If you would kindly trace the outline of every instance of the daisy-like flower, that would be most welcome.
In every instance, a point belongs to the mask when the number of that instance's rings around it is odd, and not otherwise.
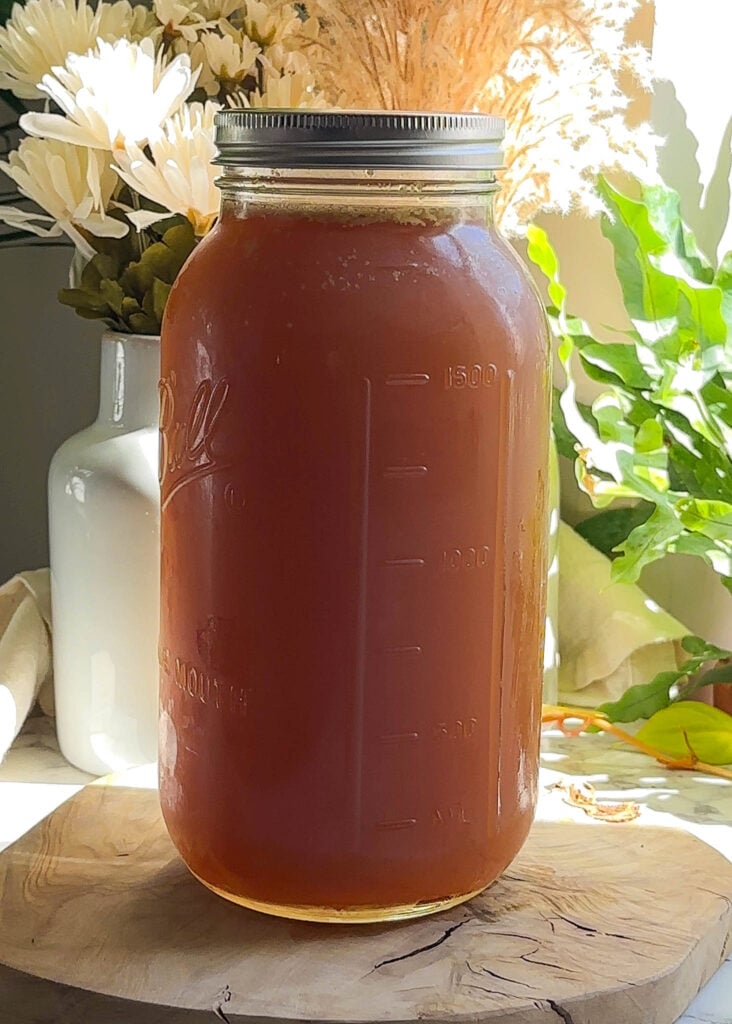
[[[214,102],[187,104],[164,124],[161,133],[149,143],[150,159],[138,145],[129,144],[124,151],[115,152],[117,174],[134,190],[163,208],[163,212],[137,211],[128,214],[130,220],[140,229],[175,213],[183,214],[192,223],[196,235],[204,236],[213,224],[219,210],[219,196],[214,184],[216,170],[211,164],[216,152],[213,140],[214,113],[220,108]]]
[[[195,43],[200,32],[207,27],[208,20],[199,8],[197,3],[184,0],[154,0],[153,5],[154,14],[160,24],[159,28],[152,33],[155,38],[161,37],[165,43],[170,43],[176,39],[181,38],[190,43]]]
[[[38,84],[53,67],[63,64],[70,53],[85,53],[101,39],[108,42],[121,37],[137,40],[147,34],[149,13],[143,6],[133,7],[125,0],[113,3],[100,2],[94,10],[85,0],[31,0],[24,6],[18,3],[13,6],[11,18],[0,30],[0,88],[11,90],[17,97],[33,99],[43,96]]]
[[[201,9],[212,22],[217,22],[222,18],[228,18],[236,11],[240,10],[244,5],[245,0],[201,0]]]
[[[234,91],[246,76],[254,71],[257,58],[261,52],[259,46],[247,37],[232,28],[223,35],[213,32],[207,32],[201,35],[198,42],[191,52],[191,62],[194,68],[200,66],[201,70],[198,84],[205,89],[208,96],[217,96],[222,87],[228,91]]]
[[[273,70],[282,74],[287,73],[292,74],[297,73],[310,74],[310,63],[307,56],[300,50],[291,49],[281,43],[277,43],[267,49],[266,60]]]
[[[51,236],[66,232],[82,253],[89,258],[95,253],[81,231],[97,236],[122,237],[128,230],[124,224],[105,214],[117,182],[115,174],[109,166],[105,154],[55,140],[30,139],[22,140],[18,149],[10,154],[8,161],[0,163],[0,169],[14,180],[20,192],[46,211],[46,216],[10,207],[0,207],[0,220],[40,235]]]
[[[100,41],[95,50],[83,55],[70,54],[64,67],[57,67],[41,81],[41,88],[66,114],[28,113],[21,118],[20,125],[30,135],[56,139],[91,148],[116,151],[131,143],[143,144],[157,135],[163,122],[180,108],[195,86],[197,73],[193,72],[188,55],[181,55],[165,65],[160,54],[156,61],[153,41],[147,38],[136,44],[120,38],[114,45]]]
[[[199,6],[201,11],[209,21],[218,21],[222,19],[228,19],[234,13],[240,9],[245,5],[245,0],[200,0]]]
[[[281,73],[265,59],[262,61],[264,69],[263,87],[247,96],[240,92],[231,102],[232,106],[260,108],[325,108],[328,104],[323,93],[316,88],[313,76],[307,71],[299,71],[292,73]]]
[[[246,0],[243,10],[243,26],[247,35],[261,46],[266,47],[297,33],[302,24],[301,20],[294,5],[287,3],[269,3],[264,0]]]

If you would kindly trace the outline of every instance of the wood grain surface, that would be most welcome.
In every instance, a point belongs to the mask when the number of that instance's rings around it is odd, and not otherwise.
[[[536,824],[524,850],[501,880],[474,901],[433,917],[394,925],[312,925],[264,917],[224,902],[195,881],[177,858],[161,820],[155,791],[89,786],[0,856],[0,1024],[197,1024],[312,1021],[343,1022],[496,1022],[517,1024],[672,1024],[728,953],[732,928],[732,864],[686,833],[628,825]]]

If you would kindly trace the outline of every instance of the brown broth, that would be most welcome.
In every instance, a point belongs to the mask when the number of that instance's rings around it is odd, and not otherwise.
[[[536,796],[547,529],[548,345],[541,307],[514,252],[485,224],[364,222],[267,213],[224,217],[181,274],[171,296],[163,332],[162,426],[163,520],[161,679],[161,797],[168,830],[187,864],[208,885],[241,902],[323,918],[329,910],[371,913],[456,899],[486,887],[513,859],[529,830]]]

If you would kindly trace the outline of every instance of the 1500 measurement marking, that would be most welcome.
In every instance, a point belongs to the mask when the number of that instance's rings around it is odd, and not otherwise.
[[[483,387],[490,387],[495,383],[497,375],[497,368],[493,363],[477,364],[469,365],[460,364],[446,367],[444,374],[444,386],[446,390],[467,388],[476,389]]]
[[[462,569],[481,569],[489,565],[491,550],[487,544],[478,547],[454,548],[445,549],[442,553],[441,566],[444,571],[454,571]]]

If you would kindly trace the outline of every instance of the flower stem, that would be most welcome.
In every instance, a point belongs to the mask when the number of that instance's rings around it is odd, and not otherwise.
[[[565,736],[575,737],[592,727],[609,734],[643,752],[671,770],[698,771],[732,781],[732,770],[700,761],[690,748],[689,758],[673,758],[639,740],[634,736],[608,721],[604,714],[584,708],[580,709],[549,705],[544,705],[542,709],[542,724],[556,724]],[[576,722],[580,720],[578,725],[566,725],[569,721]]]

